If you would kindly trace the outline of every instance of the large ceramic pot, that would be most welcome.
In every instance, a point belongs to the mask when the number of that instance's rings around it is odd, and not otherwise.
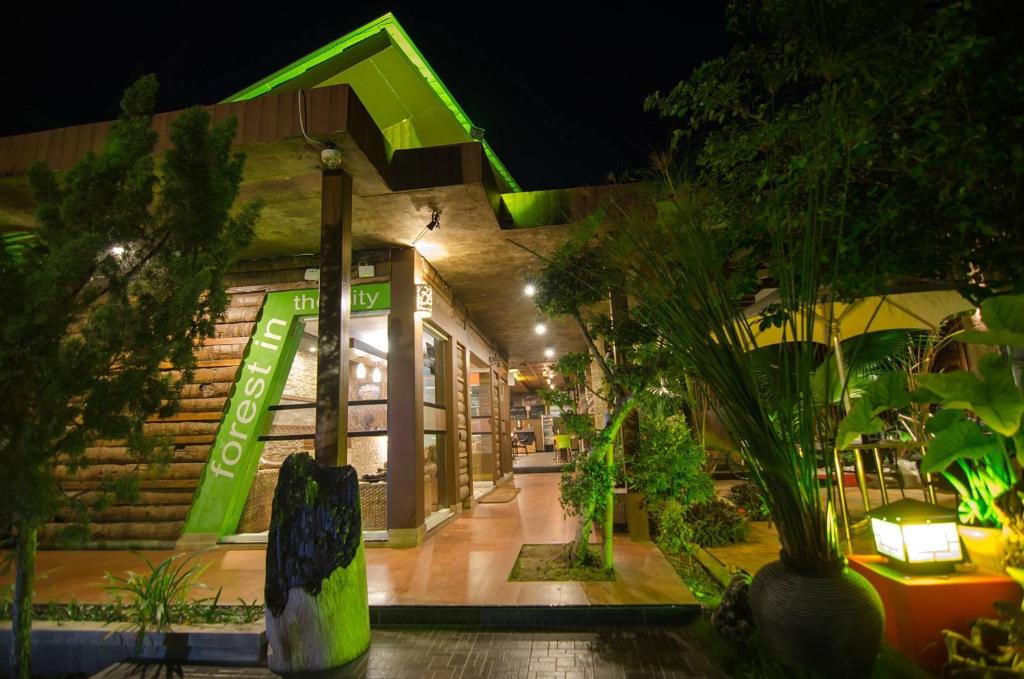
[[[1005,558],[1006,544],[1000,528],[988,528],[960,525],[959,530],[960,537],[967,553],[967,558],[981,569],[998,573],[1005,571]]]
[[[805,575],[782,561],[776,561],[761,568],[753,578],[750,593],[751,608],[759,635],[768,648],[797,676],[804,676],[854,679],[869,676],[882,642],[884,615],[880,596],[864,577],[845,567],[826,575]]]

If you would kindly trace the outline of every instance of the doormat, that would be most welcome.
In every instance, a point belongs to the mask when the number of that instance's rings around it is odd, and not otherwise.
[[[484,496],[477,502],[482,503],[507,503],[516,497],[520,491],[520,489],[510,484],[506,484],[497,488]]]

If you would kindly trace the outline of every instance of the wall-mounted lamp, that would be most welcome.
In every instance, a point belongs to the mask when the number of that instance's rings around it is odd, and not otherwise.
[[[375,366],[371,374],[371,381],[374,383],[380,383],[382,380],[382,373],[378,365]]]
[[[415,247],[418,242],[429,232],[432,232],[440,227],[440,211],[436,210],[433,210],[430,220],[413,240],[411,245]]]
[[[555,350],[554,349],[549,347],[544,350],[544,354],[546,358],[553,358],[555,354]]]
[[[360,361],[357,365],[355,373],[357,379],[365,379],[366,375],[366,369],[365,365]]]
[[[533,297],[536,292],[536,287],[532,284],[527,284],[524,288],[524,294],[528,297]]]
[[[544,335],[547,330],[546,324],[540,322],[536,323],[534,328],[535,334],[540,335]]]
[[[417,317],[424,318],[432,316],[433,300],[433,291],[430,285],[426,284],[416,284],[416,302],[415,313]]]

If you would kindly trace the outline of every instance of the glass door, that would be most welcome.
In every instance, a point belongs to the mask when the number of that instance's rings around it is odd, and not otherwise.
[[[423,391],[424,481],[424,515],[429,518],[433,514],[449,509],[450,497],[447,481],[448,452],[446,448],[447,434],[447,409],[449,398],[446,387],[448,371],[447,360],[447,340],[438,332],[424,324],[423,337]]]
[[[493,398],[491,382],[491,370],[487,363],[471,353],[469,382],[471,430],[471,451],[473,470],[473,495],[477,499],[493,487],[496,473],[495,460],[494,431],[492,425]]]

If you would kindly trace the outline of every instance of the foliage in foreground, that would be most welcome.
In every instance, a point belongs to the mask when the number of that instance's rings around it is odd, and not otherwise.
[[[1002,601],[995,604],[1000,615],[999,619],[980,618],[973,623],[969,637],[950,630],[944,630],[948,657],[945,676],[954,678],[1020,676],[1024,673],[1024,605],[1018,606],[1013,603]],[[1007,572],[1020,585],[1024,586],[1024,569],[1009,567]]]
[[[88,464],[86,449],[97,440],[125,440],[126,468],[154,462],[147,471],[158,474],[167,458],[167,444],[144,427],[152,415],[171,416],[195,364],[194,347],[212,335],[228,301],[221,275],[250,242],[259,210],[257,202],[235,209],[245,159],[231,149],[236,126],[234,118],[212,126],[210,113],[198,107],[183,112],[170,123],[168,149],[159,164],[154,155],[158,136],[151,125],[157,90],[156,78],[146,75],[124,92],[119,120],[112,125],[101,153],[89,153],[60,176],[38,162],[28,173],[39,226],[25,248],[12,252],[0,246],[0,298],[5,302],[0,321],[0,393],[18,395],[0,410],[0,454],[5,470],[0,479],[0,525],[13,527],[16,539],[16,586],[13,617],[15,675],[30,677],[31,590],[36,546],[41,527],[58,515],[67,520],[74,538],[87,538],[85,526],[91,513],[136,496],[140,474],[106,475],[95,493],[65,493],[58,479]]]
[[[728,12],[729,27],[738,40],[728,55],[705,63],[668,93],[651,96],[647,105],[676,123],[674,147],[694,162],[703,183],[716,187],[716,207],[729,224],[744,225],[731,235],[738,248],[757,253],[769,252],[776,216],[785,214],[794,233],[807,230],[811,202],[821,211],[844,216],[823,234],[827,248],[837,255],[813,262],[843,297],[884,293],[906,280],[956,286],[972,299],[1024,290],[1024,190],[1024,152],[1020,142],[1024,119],[1019,114],[1024,103],[1024,34],[1016,1],[898,0],[883,3],[858,0],[732,0]],[[754,269],[765,264],[771,277],[779,280],[786,272],[782,262],[749,257],[736,265]],[[832,121],[838,134],[826,139],[821,135],[823,121]],[[827,188],[817,195],[802,189],[813,185]],[[829,154],[839,161],[821,165]]]

